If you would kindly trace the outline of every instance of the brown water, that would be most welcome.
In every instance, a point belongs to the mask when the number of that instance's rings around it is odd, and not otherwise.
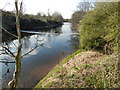
[[[29,54],[22,58],[22,62],[21,67],[22,67],[19,78],[19,82],[17,87],[22,88],[31,88],[35,86],[43,77],[47,75],[47,73],[53,69],[56,64],[57,64],[63,59],[75,51],[79,48],[79,37],[76,30],[71,30],[71,24],[69,23],[64,23],[64,24],[61,28],[53,29],[46,31],[36,32],[32,30],[30,31],[26,31],[22,30],[22,33],[28,33],[31,35],[24,36],[22,39],[23,46],[22,49],[23,54],[24,54],[36,46],[38,46],[36,49]],[[2,87],[5,88],[7,87],[7,83],[12,79],[12,75],[14,71],[14,63],[7,63],[9,64],[0,63],[1,66],[2,64]],[[3,43],[8,45],[12,51],[16,51],[16,49],[17,49],[13,43],[17,44],[18,41],[15,39],[10,40],[12,41],[7,41]],[[7,56],[0,56],[0,59],[5,57],[9,59],[11,58]]]

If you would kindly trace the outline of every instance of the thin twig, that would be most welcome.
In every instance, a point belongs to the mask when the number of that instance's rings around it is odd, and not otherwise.
[[[0,63],[15,63],[15,60],[14,62],[12,61],[13,62],[4,61],[0,61]]]
[[[17,48],[16,44],[13,42],[12,42],[15,47]]]
[[[0,26],[0,28],[1,28],[6,32],[11,35],[17,38],[19,38],[17,36],[9,32],[4,28]]]
[[[12,59],[3,58],[1,59],[0,60],[1,61],[10,60]]]
[[[27,55],[37,48],[39,46],[37,46],[35,47],[23,55],[22,54],[21,58]]]
[[[9,52],[5,50],[6,55],[8,55],[12,57],[13,57]]]
[[[7,47],[1,46],[6,50],[8,51],[6,53],[8,54],[13,56],[11,57],[15,57],[15,56]],[[9,52],[10,53],[8,53],[8,52]]]
[[[5,53],[0,53],[0,55],[7,54]]]

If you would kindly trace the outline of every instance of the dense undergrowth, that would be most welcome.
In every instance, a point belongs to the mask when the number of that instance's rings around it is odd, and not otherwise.
[[[80,13],[75,12],[73,15],[72,21],[73,25],[77,21],[78,29],[80,32],[80,48],[82,49],[89,50],[91,49],[104,50],[104,53],[109,54],[113,54],[111,53],[116,52],[118,51],[118,47],[120,43],[119,42],[120,30],[119,24],[120,25],[119,19],[120,20],[119,14],[120,14],[119,6],[119,2],[97,2],[96,4],[95,2],[94,8],[85,12],[84,17],[83,14],[80,14],[84,11],[79,11]],[[79,20],[81,21],[78,21]]]

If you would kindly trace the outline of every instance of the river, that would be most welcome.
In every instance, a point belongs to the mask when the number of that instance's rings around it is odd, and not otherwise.
[[[33,51],[26,55],[22,58],[21,67],[21,71],[19,76],[18,85],[17,87],[20,88],[31,88],[35,87],[40,80],[47,75],[47,73],[51,71],[58,63],[66,57],[71,54],[79,48],[79,38],[78,31],[74,30],[71,29],[71,24],[69,23],[63,23],[65,24],[61,27],[54,29],[43,31],[34,31],[36,30],[27,31],[21,30],[21,33],[24,34],[22,41],[23,47],[22,45],[22,50],[23,56],[27,51],[28,53],[31,49],[35,49]],[[7,88],[8,86],[7,87],[8,82],[12,79],[12,75],[14,71],[14,63],[0,63],[0,65],[2,68],[2,86],[3,88]],[[6,40],[3,44],[7,45],[11,50],[11,51],[15,52],[17,49],[16,45],[17,45],[18,42],[17,39],[12,39],[10,40]],[[4,58],[5,59],[11,59],[12,61],[12,58],[11,58],[6,55],[5,55],[0,56],[0,59]],[[7,37],[8,39],[10,38],[8,37]]]

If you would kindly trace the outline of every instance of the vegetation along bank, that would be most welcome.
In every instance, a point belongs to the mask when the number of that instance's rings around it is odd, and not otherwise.
[[[88,8],[83,9],[79,8],[79,10],[74,13],[72,17],[71,22],[76,25],[80,33],[80,50],[79,50],[70,56],[65,59],[59,64],[44,78],[39,82],[35,88],[119,88],[120,86],[120,78],[119,80],[120,73],[119,69],[120,64],[119,60],[120,46],[120,42],[119,37],[120,39],[119,23],[120,17],[118,16],[120,12],[119,9],[119,2],[98,2],[100,3],[95,3],[91,10],[90,5],[92,4],[88,3],[84,5],[88,5]]]
[[[61,26],[63,23],[63,19],[61,15],[62,14],[57,13],[59,12],[55,12],[51,15],[53,16],[42,15],[39,13],[36,15],[24,14],[20,14],[20,26],[21,30],[41,30],[55,28]],[[15,13],[13,12],[6,11],[2,11],[2,27],[8,31],[15,31],[16,27],[15,20]]]

